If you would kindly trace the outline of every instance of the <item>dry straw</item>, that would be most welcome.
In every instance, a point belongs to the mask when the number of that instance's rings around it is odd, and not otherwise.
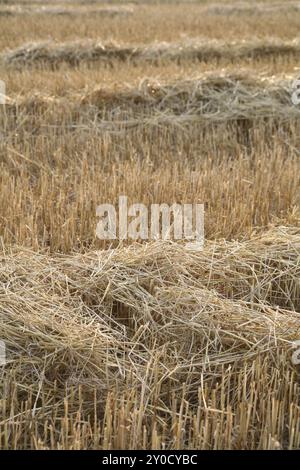
[[[7,344],[9,368],[4,376],[6,387],[13,376],[15,393],[14,406],[27,395],[25,422],[39,411],[44,423],[56,408],[55,433],[64,428],[56,422],[59,417],[64,420],[65,407],[70,406],[66,420],[75,419],[74,406],[79,404],[71,387],[84,387],[86,401],[79,397],[80,411],[89,427],[88,415],[94,412],[95,427],[108,420],[107,413],[117,416],[122,406],[118,400],[124,400],[124,408],[133,406],[141,424],[131,422],[132,442],[125,444],[126,437],[118,434],[115,422],[109,443],[123,439],[124,446],[148,446],[137,431],[142,428],[148,441],[150,427],[154,433],[153,412],[160,428],[169,424],[173,414],[178,420],[173,392],[183,407],[189,404],[189,413],[203,414],[209,408],[226,423],[227,414],[239,421],[243,431],[242,435],[230,428],[228,437],[218,433],[219,447],[251,446],[286,447],[282,422],[279,435],[269,427],[269,435],[264,437],[261,419],[268,420],[264,410],[256,403],[251,421],[251,427],[258,421],[260,431],[249,438],[249,425],[244,424],[235,403],[240,394],[251,401],[255,399],[251,385],[259,377],[269,387],[267,375],[261,376],[261,368],[267,373],[275,367],[280,356],[286,363],[285,368],[293,373],[286,353],[291,350],[291,343],[300,336],[300,315],[294,309],[299,299],[299,270],[300,230],[281,227],[245,242],[227,242],[209,243],[203,252],[192,252],[179,243],[158,242],[78,255],[49,255],[20,249],[2,251],[0,275],[0,299],[1,337]],[[183,436],[180,432],[177,439],[166,437],[168,447],[192,445],[188,438],[193,431],[193,420],[188,419]],[[291,421],[295,434],[297,409],[295,398],[296,388],[290,391]],[[5,416],[6,404],[0,427],[3,442],[11,419]],[[87,441],[95,447],[106,445],[91,434]],[[287,396],[280,396],[278,404],[283,414],[286,404]],[[218,387],[223,382],[221,389],[209,398],[209,387]],[[300,436],[290,433],[290,441],[293,448]],[[285,387],[295,387],[290,374],[285,381]],[[43,439],[43,446],[56,445],[54,441]],[[118,394],[113,405],[110,393]],[[258,366],[259,357],[267,358]],[[93,393],[97,394],[97,400],[93,403]],[[233,386],[235,399],[230,398]],[[248,373],[252,378],[247,387]],[[266,439],[272,439],[269,443],[261,444]],[[14,418],[12,426],[19,420]]]
[[[277,58],[281,60],[285,57],[296,59],[300,57],[300,47],[299,38],[291,41],[286,41],[273,38],[262,40],[257,39],[228,42],[203,38],[191,39],[176,43],[158,42],[146,45],[119,44],[115,42],[83,41],[60,43],[52,42],[30,43],[13,50],[8,51],[2,54],[1,58],[6,65],[17,66],[29,66],[38,65],[56,67],[63,63],[73,67],[83,63],[103,62],[109,64],[115,61],[130,61],[134,63],[142,61],[159,64],[163,61],[173,61],[178,62],[185,60],[202,61],[206,62],[214,60],[236,62],[244,59],[255,60]]]
[[[21,5],[16,5],[0,7],[0,16],[8,16],[41,15],[74,16],[81,15],[99,15],[99,17],[107,19],[107,17],[124,16],[131,15],[134,11],[132,6],[127,5],[117,6],[109,6],[103,7],[99,6],[95,8],[88,6],[80,6],[74,7],[66,5],[65,6],[55,5],[49,5],[45,6],[37,5],[28,5],[25,4]]]
[[[257,15],[275,13],[296,13],[300,11],[300,7],[299,2],[284,2],[286,3],[278,2],[280,3],[272,2],[269,3],[265,2],[237,2],[233,3],[213,3],[208,6],[204,6],[203,12],[206,14],[223,16],[224,15],[247,15],[245,16],[253,15]]]
[[[109,88],[100,88],[80,94],[75,94],[64,97],[49,96],[37,93],[28,97],[7,98],[7,111],[15,116],[20,114],[29,116],[51,116],[54,111],[57,118],[61,115],[70,117],[73,126],[78,119],[78,125],[86,129],[91,126],[108,131],[115,131],[119,129],[127,129],[141,126],[174,125],[181,126],[199,122],[209,122],[244,121],[249,123],[254,120],[268,118],[284,120],[299,119],[300,115],[300,108],[293,105],[291,101],[291,89],[294,77],[284,78],[260,76],[255,77],[244,74],[231,74],[225,73],[217,75],[211,73],[189,80],[179,80],[169,83],[165,83],[155,80],[143,79],[137,87]]]
[[[300,339],[299,122],[299,108],[291,104],[291,84],[295,76],[270,76],[274,73],[295,71],[300,55],[299,37],[293,40],[265,39],[276,23],[283,38],[297,35],[294,3],[203,5],[182,17],[184,7],[135,9],[129,23],[115,18],[102,23],[101,32],[126,42],[133,32],[139,44],[85,40],[80,34],[98,38],[98,16],[94,19],[95,10],[107,17],[121,14],[119,7],[77,6],[42,5],[40,0],[24,0],[21,7],[1,7],[0,14],[11,14],[7,24],[16,22],[18,11],[38,13],[42,24],[33,32],[31,14],[24,14],[21,31],[22,40],[45,38],[46,30],[58,38],[78,37],[78,41],[63,43],[51,41],[28,44],[1,54],[1,66],[10,94],[1,112],[0,235],[0,341],[6,341],[7,365],[0,365],[0,449],[300,449],[299,367],[292,362],[293,342]],[[108,246],[95,238],[95,204],[116,201],[121,191],[134,203],[206,201],[205,226],[207,240],[204,251],[189,251],[182,242],[162,241],[115,246],[92,252],[94,248]],[[158,38],[171,40],[183,32],[195,36],[203,26],[209,34],[224,38],[247,34],[254,39],[229,41],[201,39],[147,43],[153,31]],[[234,67],[240,72],[242,64],[248,69],[268,71],[269,76],[233,73]],[[271,13],[269,20],[258,27],[258,15]],[[195,69],[209,68],[213,72],[192,77]],[[174,77],[179,72],[181,79],[166,82],[155,77]],[[87,13],[83,27],[77,23],[84,8]],[[243,15],[243,22],[229,19],[228,15]],[[102,85],[116,81],[116,68],[121,86]],[[138,83],[137,77],[153,76]],[[9,44],[17,44],[13,33]],[[282,8],[289,14],[282,20]]]

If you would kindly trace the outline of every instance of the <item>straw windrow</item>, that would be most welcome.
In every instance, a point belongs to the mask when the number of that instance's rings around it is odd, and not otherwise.
[[[191,412],[196,410],[192,397],[198,395],[203,378],[207,383],[222,379],[222,371],[228,367],[238,375],[246,362],[268,353],[268,368],[275,367],[278,350],[289,352],[296,334],[300,334],[300,316],[295,310],[276,307],[277,297],[273,297],[271,283],[280,294],[282,302],[290,303],[293,298],[299,298],[299,261],[300,233],[283,227],[245,243],[224,243],[208,246],[203,252],[192,252],[177,243],[156,242],[143,246],[71,256],[48,256],[18,249],[1,255],[1,337],[6,341],[10,366],[15,375],[15,387],[30,387],[33,393],[43,382],[43,397],[55,387],[56,396],[63,398],[65,387],[85,385],[103,395],[98,404],[98,414],[104,415],[107,393],[116,386],[119,397],[129,387],[136,398],[141,394],[148,403],[158,383],[161,391],[159,395],[159,409],[164,410],[162,423],[167,424],[167,415],[172,413],[169,396],[166,392],[171,385],[190,400]],[[220,446],[235,446],[233,434],[228,441],[220,436]],[[150,418],[155,409],[148,406],[143,419]],[[81,405],[81,414],[89,414],[88,402]],[[241,296],[232,300],[232,289]],[[260,445],[254,439],[246,445]],[[48,413],[47,406],[44,410],[44,420]],[[223,272],[227,272],[229,276],[224,278]]]
[[[72,17],[80,15],[80,16],[87,15],[99,15],[99,18],[106,18],[122,16],[126,16],[133,13],[133,7],[124,5],[120,6],[109,6],[103,7],[99,6],[95,8],[90,6],[86,7],[79,5],[75,8],[69,5],[36,5],[28,5],[25,4],[21,5],[15,5],[0,7],[0,16],[9,16],[40,15],[46,15],[70,16]]]
[[[160,64],[164,61],[191,61],[206,62],[214,60],[236,62],[243,59],[256,60],[276,58],[282,60],[283,57],[295,59],[300,58],[300,43],[298,39],[290,41],[284,41],[276,39],[262,40],[258,39],[228,42],[203,38],[184,41],[177,43],[155,43],[148,45],[135,45],[99,42],[95,41],[78,41],[58,44],[54,42],[31,43],[3,53],[1,57],[5,64],[13,66],[28,66],[41,65],[51,67],[56,67],[62,64],[67,64],[71,67],[75,67],[83,63],[111,63],[115,61],[146,62]]]
[[[158,81],[146,79],[142,80],[138,87],[116,88],[99,88],[83,94],[77,94],[60,97],[38,94],[28,97],[7,98],[7,113],[15,115],[26,113],[29,119],[31,115],[36,120],[38,115],[45,116],[55,114],[58,125],[60,115],[65,117],[61,127],[68,125],[66,121],[68,115],[72,126],[78,119],[81,126],[89,127],[92,122],[94,128],[109,130],[116,130],[120,128],[132,128],[137,126],[174,125],[186,126],[200,122],[248,121],[269,118],[273,120],[287,120],[300,118],[300,109],[292,104],[291,99],[292,84],[296,76],[284,80],[262,76],[254,77],[244,74],[205,74],[197,79],[176,81],[172,83],[162,83]]]

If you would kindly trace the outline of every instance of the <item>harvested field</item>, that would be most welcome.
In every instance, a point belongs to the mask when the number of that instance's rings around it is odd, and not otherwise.
[[[296,342],[300,340],[300,106],[293,97],[300,73],[299,2],[170,1],[101,2],[23,0],[0,4],[0,79],[5,85],[0,114],[0,449],[196,450],[286,450],[300,449],[300,361]],[[151,205],[204,204],[204,248],[191,250],[175,233],[175,221],[165,239],[145,237],[101,239],[96,235],[98,204],[111,204],[120,211],[120,195],[126,195],[129,204],[143,205],[150,214]],[[146,220],[146,229],[150,235],[152,219]]]

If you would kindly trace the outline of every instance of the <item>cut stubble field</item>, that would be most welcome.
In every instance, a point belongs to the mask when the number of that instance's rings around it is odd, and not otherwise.
[[[298,29],[300,14],[298,2],[135,2],[131,4],[95,1],[88,3],[66,2],[0,2],[0,79],[6,83],[6,102],[0,109],[0,340],[6,344],[6,365],[0,365],[0,449],[300,449],[299,365],[292,361],[294,341],[300,340],[300,164],[300,107],[291,103],[292,83],[300,73]],[[205,203],[205,243],[203,251],[190,251],[178,240],[105,242],[96,238],[96,206],[102,203],[116,204],[120,195],[127,195],[129,203]]]

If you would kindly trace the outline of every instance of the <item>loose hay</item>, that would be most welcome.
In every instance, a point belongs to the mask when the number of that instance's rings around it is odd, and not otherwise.
[[[80,16],[87,15],[99,15],[100,18],[131,15],[134,10],[132,6],[123,5],[121,6],[116,6],[91,8],[90,6],[77,6],[77,7],[54,5],[41,6],[37,5],[33,6],[23,4],[25,5],[16,5],[0,7],[0,16],[6,16],[47,15],[70,16],[72,17],[80,15]]]
[[[206,14],[223,16],[224,15],[246,15],[244,16],[253,15],[258,15],[274,13],[284,13],[286,14],[292,12],[296,13],[300,11],[300,6],[299,2],[291,2],[279,3],[273,2],[269,3],[251,2],[236,2],[231,4],[221,3],[212,4],[208,6],[204,6],[204,13]]]
[[[176,81],[172,83],[162,83],[158,81],[146,79],[142,80],[139,86],[134,88],[112,89],[99,88],[89,92],[61,98],[37,94],[27,97],[7,98],[7,111],[16,115],[25,113],[29,120],[32,115],[36,120],[38,115],[51,115],[55,113],[57,123],[60,117],[69,115],[73,126],[78,119],[82,127],[92,125],[100,129],[111,130],[133,128],[137,126],[178,125],[183,126],[198,122],[221,122],[246,120],[248,124],[252,121],[267,118],[281,120],[300,119],[300,108],[292,105],[291,100],[291,89],[294,78],[284,79],[278,79],[274,77],[254,77],[244,74],[225,74],[218,75],[212,74],[205,74],[201,77],[190,80]]]
[[[52,408],[56,408],[56,416],[61,416],[64,396],[69,391],[68,420],[78,405],[76,387],[81,386],[87,401],[79,398],[82,420],[94,409],[94,422],[100,429],[108,418],[105,413],[118,413],[107,401],[124,399],[130,389],[131,398],[126,397],[127,405],[141,398],[144,405],[140,410],[145,436],[138,438],[135,426],[131,429],[133,442],[126,445],[148,446],[148,425],[156,412],[159,426],[167,426],[173,413],[170,391],[176,391],[177,397],[184,396],[192,414],[221,406],[213,402],[203,402],[210,392],[208,386],[217,387],[222,383],[222,393],[245,373],[245,368],[249,367],[250,382],[255,383],[259,376],[268,386],[267,375],[261,375],[260,369],[270,370],[276,366],[279,351],[290,352],[291,342],[300,335],[300,313],[274,306],[277,299],[267,286],[271,277],[276,293],[289,302],[295,295],[299,300],[299,261],[300,239],[299,231],[282,227],[243,243],[227,243],[211,244],[202,252],[192,252],[180,244],[161,242],[110,251],[91,252],[84,255],[52,256],[16,249],[1,255],[0,296],[1,338],[6,341],[9,367],[3,369],[2,388],[14,377],[15,407],[28,396],[26,416],[37,413],[38,419],[51,419]],[[262,445],[267,416],[258,407],[250,422],[260,429],[250,437],[248,425],[243,425],[243,435],[236,441],[233,429],[227,437],[219,435],[219,447],[239,447],[241,443],[248,448],[258,448]],[[298,409],[296,400],[297,386],[292,384],[294,379],[290,374],[286,380],[293,388],[292,428],[289,446],[298,445],[299,434],[295,433]],[[169,448],[193,444],[188,438],[194,432],[189,418],[179,441],[167,439],[165,445]],[[228,413],[239,421],[235,400],[240,386],[236,381],[234,398],[226,398],[227,408],[222,405],[224,421]],[[6,391],[0,427],[4,448],[10,445],[4,440],[11,421],[4,412],[10,400]],[[274,434],[267,446],[287,447],[285,430],[280,425],[280,434]],[[86,446],[105,447],[103,434],[96,441],[86,435]],[[39,444],[36,440],[34,446],[55,447],[55,443],[44,436]],[[284,408],[286,397],[280,395],[278,405]],[[36,406],[42,386],[42,408]],[[19,448],[25,445],[20,435],[17,440]],[[243,395],[253,394],[251,386]],[[114,433],[109,439],[120,441]],[[290,361],[285,355],[280,360]],[[153,403],[153,392],[158,401]]]
[[[288,41],[283,41],[275,38],[262,41],[258,39],[227,42],[202,38],[203,39],[191,39],[176,43],[155,43],[148,45],[124,45],[111,42],[106,43],[94,41],[79,41],[63,43],[47,42],[27,44],[16,49],[5,52],[0,56],[6,65],[17,66],[26,66],[41,65],[55,68],[62,64],[66,64],[75,67],[82,63],[93,63],[97,62],[112,63],[116,61],[129,61],[133,63],[143,61],[155,64],[160,64],[164,61],[182,61],[187,60],[208,62],[214,60],[236,62],[242,59],[259,60],[268,58],[281,59],[286,56],[295,59],[300,58],[300,44],[299,39]]]

